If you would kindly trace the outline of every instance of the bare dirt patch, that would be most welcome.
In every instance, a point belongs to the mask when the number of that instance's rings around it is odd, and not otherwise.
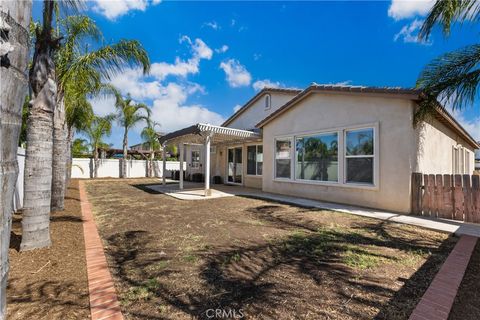
[[[294,206],[244,197],[234,197],[196,201],[183,201],[152,192],[146,192],[145,185],[159,182],[151,179],[136,180],[90,181],[86,185],[122,306],[122,310],[128,319],[206,319],[212,314],[211,309],[222,309],[232,317],[242,315],[248,319],[407,319],[457,240],[445,234],[425,229],[328,211]]]
[[[51,213],[51,234],[52,244],[50,248],[35,250],[27,252],[18,252],[21,239],[21,215],[14,215],[11,243],[9,253],[11,266],[7,291],[8,319],[89,319],[90,315],[83,231],[78,186],[78,181],[73,180],[68,189],[65,205],[65,211]]]

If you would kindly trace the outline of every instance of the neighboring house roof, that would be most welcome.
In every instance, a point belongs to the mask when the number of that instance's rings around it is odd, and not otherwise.
[[[149,145],[149,142],[141,142],[143,143],[134,144],[136,145],[132,145],[128,148],[134,148],[136,147]]]
[[[416,101],[422,99],[422,91],[417,89],[388,87],[372,87],[356,86],[334,85],[323,85],[313,84],[302,91],[285,104],[259,122],[256,126],[259,129],[280,115],[294,106],[299,102],[311,94],[317,92],[345,93],[360,94],[367,94],[384,95],[394,97],[404,98]],[[453,130],[461,136],[475,148],[480,148],[479,144],[473,138],[444,108],[438,108],[437,111],[436,118],[441,122]]]
[[[303,91],[301,89],[287,88],[275,88],[265,87],[260,91],[236,112],[225,121],[221,126],[227,126],[235,119],[244,112],[252,105],[262,96],[267,93],[282,93],[297,94]]]

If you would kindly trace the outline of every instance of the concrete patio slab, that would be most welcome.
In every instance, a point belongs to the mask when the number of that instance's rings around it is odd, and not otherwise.
[[[430,229],[454,234],[458,236],[465,235],[480,237],[480,224],[474,224],[451,220],[401,214],[385,211],[327,202],[295,197],[264,192],[258,189],[248,188],[240,186],[220,185],[212,185],[212,195],[207,197],[204,194],[204,187],[203,183],[184,182],[184,189],[180,191],[178,183],[173,180],[169,180],[165,186],[161,184],[146,186],[150,190],[165,194],[180,200],[205,200],[217,198],[236,196],[247,196],[290,204],[306,207],[331,210],[351,214],[383,220],[423,227]]]

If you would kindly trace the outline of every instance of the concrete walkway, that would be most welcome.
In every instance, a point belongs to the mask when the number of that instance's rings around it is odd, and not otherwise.
[[[258,189],[248,188],[239,186],[219,185],[212,185],[212,195],[208,197],[204,197],[204,185],[200,183],[184,182],[184,190],[179,190],[178,183],[172,180],[168,180],[166,185],[153,185],[146,187],[151,190],[168,195],[181,200],[206,200],[214,198],[237,196],[248,196],[290,204],[306,207],[331,210],[351,214],[383,220],[423,227],[434,230],[452,233],[458,236],[465,235],[480,237],[480,224],[473,224],[457,221],[445,219],[437,219],[426,217],[407,215],[378,210],[314,200],[264,192]]]

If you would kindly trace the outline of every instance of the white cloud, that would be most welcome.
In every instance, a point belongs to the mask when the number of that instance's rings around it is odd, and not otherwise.
[[[429,40],[430,41],[425,41],[418,38],[418,33],[423,23],[423,20],[421,20],[415,19],[415,20],[408,24],[402,27],[402,28],[394,37],[394,41],[396,41],[400,39],[405,43],[417,43],[425,45],[430,45],[433,43]]]
[[[216,30],[221,29],[220,25],[215,21],[210,21],[212,22],[207,22],[202,25],[202,27],[204,26],[214,29],[212,30]]]
[[[266,87],[273,88],[277,88],[285,86],[279,82],[272,82],[272,81],[268,79],[263,79],[265,80],[258,80],[254,82],[252,86],[255,89],[253,90],[259,91]]]
[[[229,47],[227,45],[223,45],[222,47],[215,49],[215,52],[218,53],[226,53],[224,52],[228,51]]]
[[[88,99],[91,104],[94,111],[96,115],[103,116],[116,112],[115,103],[115,99],[112,95],[107,97],[96,97],[92,99]]]
[[[159,4],[162,0],[94,0],[93,10],[103,15],[109,19],[114,20],[119,17],[124,15],[130,11],[133,10],[145,11],[149,5],[155,5]]]
[[[455,110],[451,112],[453,116],[462,126],[476,141],[480,141],[480,116],[466,118],[464,112],[458,111],[459,110]]]
[[[157,78],[160,81],[171,75],[174,76],[186,77],[190,74],[198,74],[200,61],[202,59],[210,60],[213,56],[213,52],[204,41],[198,38],[193,41],[187,36],[182,36],[179,40],[180,43],[186,42],[190,45],[192,52],[192,57],[186,61],[182,60],[177,56],[173,64],[164,62],[154,63],[151,66],[150,74]]]
[[[242,108],[242,107],[243,106],[238,104],[234,106],[233,109],[234,113],[235,113]]]
[[[225,119],[219,114],[212,111],[201,105],[186,105],[186,103],[188,96],[198,91],[198,88],[186,86],[175,83],[170,83],[162,89],[162,96],[157,99],[153,102],[152,113],[152,118],[161,124],[161,131],[166,132],[174,131],[199,122],[208,123],[215,125],[221,124]]]
[[[398,20],[415,17],[416,16],[425,16],[429,11],[432,7],[436,0],[392,0],[391,4],[388,10],[388,16],[396,20]]]
[[[251,81],[251,75],[245,67],[245,66],[241,65],[239,61],[234,59],[230,59],[225,61],[220,64],[220,68],[223,69],[226,75],[226,79],[230,86],[234,88],[239,87],[246,86],[250,85]]]

